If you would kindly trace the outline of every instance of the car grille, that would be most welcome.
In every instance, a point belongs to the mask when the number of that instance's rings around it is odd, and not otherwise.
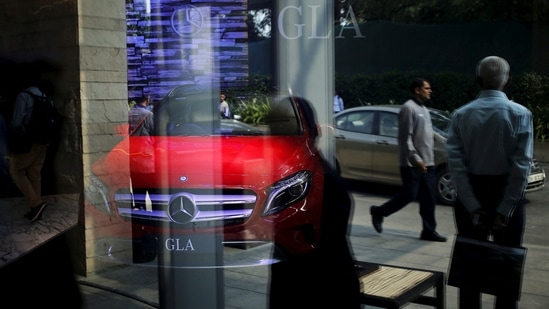
[[[532,181],[530,178],[526,188],[526,192],[530,192],[540,190],[544,188],[545,178],[545,173],[541,166],[539,164],[536,158],[534,157],[531,162],[530,171],[530,175],[528,177],[536,179]]]
[[[536,173],[540,173],[542,171],[541,167],[538,162],[536,158],[534,157],[530,163],[531,167],[530,166],[531,170],[530,173],[532,174]]]
[[[120,216],[154,222],[171,222],[179,225],[183,228],[192,228],[224,226],[244,223],[251,215],[256,202],[256,195],[252,190],[226,190],[197,189],[197,190],[152,190],[142,190],[133,193],[121,190],[115,194],[115,202]]]

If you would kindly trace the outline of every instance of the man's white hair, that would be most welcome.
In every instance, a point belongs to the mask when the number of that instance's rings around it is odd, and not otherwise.
[[[477,77],[481,79],[483,88],[488,89],[503,89],[508,80],[509,76],[510,68],[509,63],[503,58],[496,56],[488,56],[479,61],[476,71]]]

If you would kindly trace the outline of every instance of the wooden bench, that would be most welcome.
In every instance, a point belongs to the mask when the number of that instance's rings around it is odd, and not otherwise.
[[[361,286],[361,300],[362,304],[385,308],[400,308],[410,303],[425,305],[441,309],[445,308],[445,274],[441,272],[387,265],[356,261],[357,273]],[[434,288],[434,296],[423,295]]]

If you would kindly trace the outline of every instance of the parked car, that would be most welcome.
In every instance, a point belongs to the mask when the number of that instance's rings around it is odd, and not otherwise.
[[[152,232],[161,244],[177,236],[183,239],[186,247],[190,241],[196,250],[200,250],[198,243],[203,235],[222,234],[222,242],[234,246],[246,247],[269,243],[275,245],[275,255],[298,254],[310,251],[318,245],[323,193],[324,172],[319,153],[311,135],[316,126],[307,125],[302,108],[302,100],[291,96],[269,96],[270,110],[261,129],[233,119],[220,119],[217,109],[220,94],[211,89],[191,89],[180,87],[173,90],[154,107],[155,128],[153,136],[131,136],[124,139],[105,156],[93,164],[88,196],[97,200],[89,202],[112,218],[132,222],[134,230]]]
[[[401,181],[398,163],[398,116],[400,105],[374,105],[349,108],[339,113],[334,116],[335,132],[336,166],[341,176],[348,179],[395,185],[401,185]],[[452,205],[456,202],[457,192],[455,187],[452,183],[448,169],[445,146],[450,118],[449,113],[433,108],[429,108],[432,120],[435,138],[436,196],[439,204]],[[531,172],[526,192],[541,190],[544,186],[545,178],[545,172],[534,157],[531,163]]]

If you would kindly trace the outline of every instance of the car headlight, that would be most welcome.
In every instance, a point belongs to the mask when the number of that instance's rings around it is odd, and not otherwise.
[[[310,172],[306,171],[302,171],[277,182],[270,187],[267,192],[268,196],[266,206],[263,213],[263,216],[271,215],[279,212],[305,198],[311,186],[312,176]]]
[[[112,215],[112,211],[110,205],[108,197],[108,189],[106,185],[95,175],[91,175],[89,179],[90,179],[89,185],[85,191],[85,195],[86,199],[89,203],[93,205],[99,210],[109,215]]]

